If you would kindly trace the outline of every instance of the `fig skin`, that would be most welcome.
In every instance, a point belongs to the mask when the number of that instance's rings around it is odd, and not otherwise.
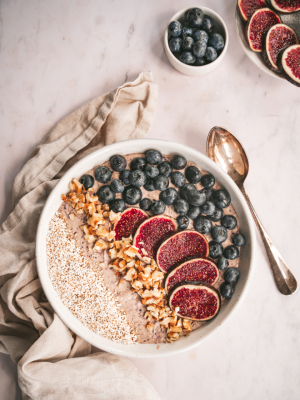
[[[216,313],[213,317],[206,319],[195,319],[190,317],[184,316],[183,316],[179,313],[176,312],[176,315],[185,319],[187,319],[193,321],[202,321],[204,322],[216,318],[220,311],[221,307],[221,297],[219,291],[213,287],[207,284],[201,283],[203,282],[193,281],[184,281],[186,282],[181,282],[174,286],[170,292],[169,294],[168,301],[169,306],[173,312],[174,311],[175,311],[171,305],[172,296],[175,291],[179,288],[183,286],[189,285],[202,287],[207,288],[213,291],[217,296],[219,301],[219,305],[218,309]]]
[[[286,72],[283,67],[282,60],[283,62],[284,53],[289,49],[292,47],[296,46],[300,46],[298,45],[294,45],[289,47],[285,49],[284,49],[279,53],[277,63],[280,73],[284,76],[287,81],[291,83],[297,87],[300,87],[300,83],[292,79]]]

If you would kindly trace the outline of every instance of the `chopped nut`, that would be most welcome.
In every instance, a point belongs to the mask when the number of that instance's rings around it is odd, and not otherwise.
[[[130,257],[134,257],[138,254],[138,250],[135,246],[131,246],[126,250],[124,251],[124,255],[125,254]]]
[[[150,322],[148,322],[146,328],[149,332],[153,332],[154,328],[153,324]]]
[[[84,236],[85,240],[89,243],[92,243],[96,241],[96,238],[92,235],[87,234]]]
[[[116,223],[119,221],[120,217],[120,214],[122,213],[115,213],[111,210],[109,213],[109,218],[111,222],[115,224]],[[108,208],[109,210],[109,207]]]
[[[137,273],[135,269],[136,268],[130,268],[127,272],[125,276],[124,277],[125,280],[132,281],[137,278]],[[123,261],[125,261],[124,259]]]
[[[112,258],[110,259],[113,259],[117,258],[118,253],[116,249],[115,248],[111,248],[113,249],[110,249],[108,253],[110,254],[108,255]]]
[[[94,250],[98,250],[96,251],[107,249],[108,247],[108,243],[101,239],[98,239],[95,244],[94,246]]]
[[[75,216],[76,215],[72,213],[70,214],[69,215],[69,219],[74,220]]]
[[[185,319],[183,319],[183,323],[182,321],[184,331],[191,331],[191,325],[189,320]]]

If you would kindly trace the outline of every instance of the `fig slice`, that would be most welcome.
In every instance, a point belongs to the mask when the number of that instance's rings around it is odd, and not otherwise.
[[[283,13],[291,13],[296,12],[300,10],[300,1],[296,0],[270,0],[270,2],[273,8]]]
[[[264,0],[238,0],[238,4],[237,4],[239,12],[243,20],[243,21],[247,22],[251,17],[256,10],[267,7],[266,1]]]
[[[133,241],[133,245],[137,247],[139,251],[138,257],[146,262],[147,258],[155,258],[157,251],[162,242],[168,238],[177,231],[177,222],[173,218],[166,216],[162,215],[158,215],[150,218],[143,222],[138,228],[135,234]]]
[[[189,230],[181,231],[172,236],[168,239],[164,241],[158,249],[156,258],[157,264],[161,271],[168,272],[171,268],[176,266],[190,259],[194,258],[207,257],[209,253],[209,246],[205,236],[198,232]]]
[[[208,284],[212,286],[217,282],[219,275],[218,269],[213,262],[206,258],[197,258],[185,262],[181,264],[177,267],[170,271],[165,281],[165,289],[167,293],[175,286],[179,283],[186,281],[191,281],[200,282]]]
[[[221,304],[221,299],[218,291],[214,288],[206,284],[194,282],[184,282],[173,289],[169,298],[169,307],[180,317],[196,321],[206,321],[215,317],[219,312]]]
[[[134,235],[137,229],[140,225],[144,221],[149,218],[149,215],[144,211],[138,208],[132,208],[128,208],[122,212],[119,221],[115,224],[114,228],[115,236],[115,240],[121,240],[122,238],[126,238],[130,236],[130,235]]]
[[[250,47],[253,51],[258,52],[262,52],[263,46],[263,41],[264,37],[267,32],[272,26],[276,24],[281,23],[280,17],[274,12],[268,8],[262,8],[256,11],[255,11],[251,18],[248,22],[246,29],[246,37]]]
[[[280,53],[278,57],[278,64],[279,70],[289,82],[293,84],[298,87],[300,87],[300,45],[296,44],[287,48]]]
[[[278,55],[281,50],[298,43],[298,39],[296,34],[293,29],[288,26],[284,24],[276,24],[269,29],[266,36],[264,48],[262,54],[264,60],[269,69],[277,73],[280,73],[277,63]]]

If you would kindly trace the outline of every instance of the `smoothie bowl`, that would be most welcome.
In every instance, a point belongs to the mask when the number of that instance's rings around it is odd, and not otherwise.
[[[36,247],[38,272],[45,293],[55,311],[69,328],[94,346],[115,354],[132,357],[159,357],[187,350],[198,344],[218,329],[233,313],[244,298],[253,267],[255,238],[253,222],[245,201],[233,181],[212,161],[192,148],[171,142],[151,139],[138,139],[109,145],[87,156],[72,167],[59,182],[49,197],[40,219]]]

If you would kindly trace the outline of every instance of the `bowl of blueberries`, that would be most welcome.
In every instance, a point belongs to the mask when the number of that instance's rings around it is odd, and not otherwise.
[[[220,63],[224,57],[228,46],[228,33],[227,28],[222,18],[214,11],[205,7],[198,8],[194,7],[181,10],[172,17],[165,32],[164,43],[165,51],[169,61],[174,68],[185,75],[196,76],[205,75],[215,69]]]

